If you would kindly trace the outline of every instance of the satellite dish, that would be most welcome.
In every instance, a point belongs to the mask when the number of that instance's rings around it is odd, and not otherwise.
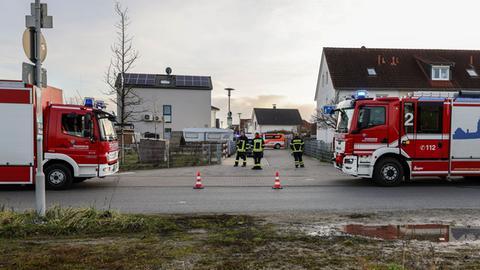
[[[172,73],[172,69],[169,67],[167,67],[166,70],[166,74],[169,75]]]

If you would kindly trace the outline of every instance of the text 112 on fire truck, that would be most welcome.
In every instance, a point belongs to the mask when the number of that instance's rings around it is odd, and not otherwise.
[[[377,184],[385,186],[394,186],[399,184],[403,181],[418,177],[437,177],[449,179],[453,177],[476,177],[480,175],[480,93],[467,91],[457,92],[417,92],[403,98],[391,97],[372,99],[362,96],[340,102],[335,110],[338,115],[338,119],[334,142],[334,166],[349,175],[373,179]]]
[[[80,182],[93,177],[104,177],[118,171],[118,143],[113,124],[113,116],[101,110],[94,107],[92,102],[87,102],[89,106],[54,104],[44,100],[43,105],[43,131],[44,169],[47,187],[51,189],[67,189],[75,182]],[[2,131],[0,138],[0,184],[34,184],[36,165],[36,153],[35,149],[36,137],[35,104],[38,102],[35,95],[35,86],[16,81],[1,80],[0,85],[0,124]]]

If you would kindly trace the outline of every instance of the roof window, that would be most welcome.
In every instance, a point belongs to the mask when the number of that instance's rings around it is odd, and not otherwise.
[[[474,68],[469,68],[465,70],[467,71],[467,72],[470,77],[478,77],[478,74]]]
[[[432,80],[441,80],[443,81],[450,80],[450,66],[432,66],[432,70],[431,75]]]
[[[367,72],[369,76],[376,76],[377,74],[375,68],[367,68]]]

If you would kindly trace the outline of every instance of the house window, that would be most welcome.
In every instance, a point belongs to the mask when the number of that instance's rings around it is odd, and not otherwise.
[[[474,68],[470,68],[465,70],[467,71],[467,72],[470,77],[478,77],[478,74]]]
[[[163,114],[165,123],[171,123],[172,121],[172,105],[163,105]]]
[[[171,137],[172,129],[170,128],[165,128],[164,131],[164,139],[170,139]]]
[[[450,67],[448,66],[432,66],[432,72],[431,77],[432,75],[432,80],[450,80]]]
[[[329,82],[328,77],[328,72],[326,72],[325,81],[326,79],[326,85],[328,85],[328,80]]]
[[[376,76],[377,74],[375,68],[367,68],[367,72],[369,76]]]

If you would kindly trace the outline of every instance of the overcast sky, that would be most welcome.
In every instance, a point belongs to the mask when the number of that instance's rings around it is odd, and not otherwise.
[[[322,48],[329,46],[354,47],[369,47],[438,48],[475,49],[480,48],[479,34],[475,27],[480,5],[478,1],[406,0],[398,1],[380,0],[223,0],[122,0],[122,4],[129,8],[132,21],[129,31],[134,37],[134,45],[141,56],[132,72],[163,73],[167,65],[173,68],[173,74],[211,76],[214,82],[212,104],[221,108],[223,116],[226,111],[226,94],[223,87],[232,87],[237,89],[232,95],[234,122],[238,121],[237,112],[250,117],[252,107],[270,107],[273,102],[279,107],[300,108],[303,117],[308,120],[314,109],[314,96]],[[75,96],[77,90],[83,96],[101,97],[106,88],[103,77],[111,57],[110,46],[114,39],[114,24],[117,19],[113,13],[114,0],[42,0],[48,4],[49,14],[54,16],[54,29],[44,30],[48,46],[48,55],[44,65],[48,70],[49,84],[64,89],[66,97]],[[25,14],[30,12],[30,1],[16,0],[0,0],[0,79],[21,79],[21,62],[26,61],[21,45],[21,37],[25,27]]]

